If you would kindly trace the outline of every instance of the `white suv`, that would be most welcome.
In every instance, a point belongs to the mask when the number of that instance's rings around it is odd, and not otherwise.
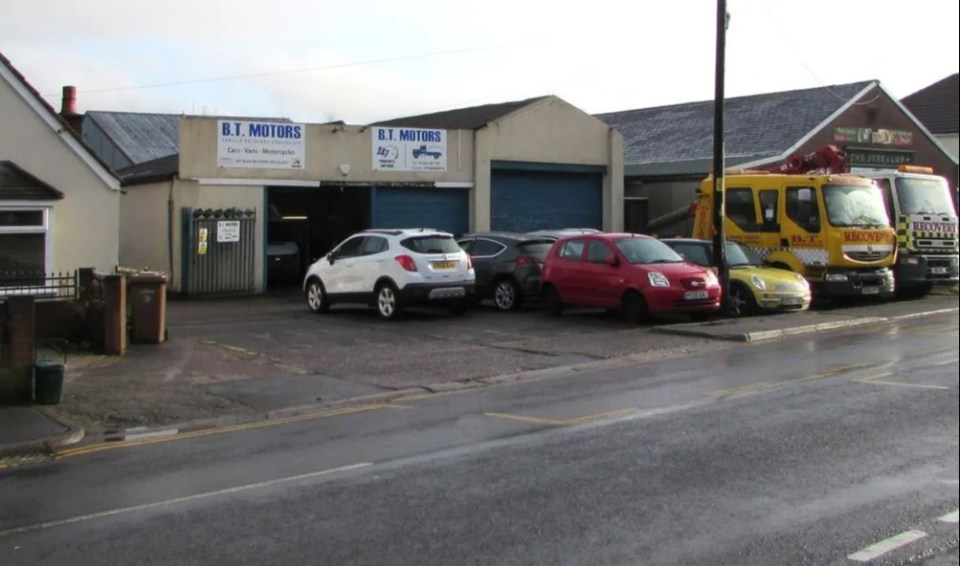
[[[406,306],[417,304],[436,304],[448,307],[455,314],[461,314],[465,311],[474,292],[475,274],[470,257],[459,246],[451,234],[430,229],[385,229],[367,230],[353,235],[342,242],[324,257],[313,263],[307,271],[303,285],[309,308],[316,313],[326,312],[333,303],[360,303],[376,307],[378,315],[384,319],[395,319]]]

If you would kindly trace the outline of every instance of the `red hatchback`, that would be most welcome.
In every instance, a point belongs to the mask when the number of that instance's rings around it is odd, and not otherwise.
[[[710,271],[686,261],[667,245],[652,237],[627,233],[598,233],[561,238],[553,244],[544,262],[541,289],[544,309],[558,315],[565,305],[617,309],[626,320],[637,322],[644,320],[650,314],[673,312],[709,313],[719,311],[721,304],[721,288],[715,275]]]

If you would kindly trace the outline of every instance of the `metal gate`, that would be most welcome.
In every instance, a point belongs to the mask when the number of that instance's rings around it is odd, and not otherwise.
[[[256,281],[256,214],[255,210],[223,209],[204,209],[182,208],[183,249],[182,257],[183,291],[188,296],[208,294],[251,293],[255,291]]]

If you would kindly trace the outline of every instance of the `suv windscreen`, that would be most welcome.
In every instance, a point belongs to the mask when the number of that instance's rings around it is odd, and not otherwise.
[[[405,248],[417,253],[426,254],[453,253],[458,253],[462,251],[452,236],[448,236],[430,235],[407,238],[401,241],[401,245]]]
[[[616,245],[629,263],[634,264],[667,263],[674,263],[685,262],[679,254],[662,242],[658,240],[647,238],[624,238],[616,241]]]

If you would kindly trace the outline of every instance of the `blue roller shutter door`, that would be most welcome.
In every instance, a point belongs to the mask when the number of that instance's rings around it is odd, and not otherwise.
[[[603,228],[602,175],[594,173],[579,173],[527,171],[494,171],[492,176],[491,197],[491,226],[492,230],[523,232],[542,229],[577,228]]]
[[[441,189],[418,187],[373,187],[371,228],[432,228],[458,235],[466,233],[469,228],[469,191],[462,189]]]

